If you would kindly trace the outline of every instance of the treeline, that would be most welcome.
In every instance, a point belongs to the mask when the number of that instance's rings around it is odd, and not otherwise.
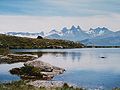
[[[40,48],[80,48],[84,47],[84,45],[79,43],[76,43],[72,41],[60,40],[52,39],[48,39],[40,38],[42,39],[38,38],[37,39],[22,37],[10,36],[8,35],[0,34],[0,48],[4,48],[17,49],[24,49],[24,48],[28,49],[32,49],[37,48],[35,49]]]

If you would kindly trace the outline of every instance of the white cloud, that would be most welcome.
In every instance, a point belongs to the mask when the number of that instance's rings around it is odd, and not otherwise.
[[[60,30],[64,27],[68,27],[69,28],[73,25],[80,25],[82,29],[87,30],[92,27],[93,28],[95,28],[99,26],[101,27],[105,26],[105,27],[109,28],[114,31],[120,30],[120,15],[116,14],[112,14],[112,15],[108,17],[100,15],[98,16],[81,17],[62,17],[58,16],[50,17],[34,16],[2,16],[1,14],[0,19],[0,32],[18,31],[31,32],[38,32],[43,31],[47,32],[51,30],[51,29],[55,29]]]

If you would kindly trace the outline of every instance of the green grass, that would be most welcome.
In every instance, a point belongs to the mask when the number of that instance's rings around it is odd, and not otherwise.
[[[27,38],[23,37],[25,38],[21,37],[12,36],[1,34],[0,35],[0,47],[8,47],[12,49],[15,48],[23,49],[26,48],[27,49],[28,48],[32,49],[30,48],[49,48],[59,46],[61,46],[65,48],[80,48],[84,46],[84,45],[79,43],[75,43],[72,41],[61,40],[51,39],[39,39]]]
[[[21,80],[22,81],[15,81],[10,83],[4,84],[0,84],[0,90],[86,90],[81,88],[76,88],[70,87],[66,84],[63,85],[63,87],[51,88],[46,88],[42,87],[38,88],[30,85],[25,84],[29,81],[25,81]]]
[[[9,49],[7,48],[0,48],[0,55],[6,55],[10,53]]]
[[[25,79],[36,79],[34,80],[39,79],[43,79],[43,75],[41,74],[41,70],[38,68],[31,66],[23,66],[25,67],[18,68],[14,68],[10,70],[11,75],[12,74],[15,74],[23,77],[20,78]],[[34,76],[34,77],[33,78],[33,76]]]
[[[120,88],[117,88],[117,87],[112,90],[120,90]]]

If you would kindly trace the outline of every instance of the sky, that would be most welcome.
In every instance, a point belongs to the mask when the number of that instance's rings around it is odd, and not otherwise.
[[[117,31],[120,30],[120,0],[0,0],[0,32],[7,32],[14,31],[18,32],[22,31],[27,32],[38,32],[43,31],[48,32],[53,29],[60,30],[64,27],[68,27],[69,28],[73,25],[77,26],[79,25],[83,30],[87,31],[90,29],[88,28],[106,27],[113,31]]]

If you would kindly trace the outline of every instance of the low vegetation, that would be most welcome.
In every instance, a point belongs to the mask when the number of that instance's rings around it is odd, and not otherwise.
[[[14,68],[11,70],[10,71],[11,74],[15,74],[18,75],[23,79],[43,79],[42,75],[43,76],[41,73],[41,70],[38,68],[31,66],[26,66],[24,67],[18,68]]]
[[[62,87],[52,88],[51,88],[39,87],[41,88],[35,87],[31,85],[25,84],[29,81],[25,81],[21,80],[19,81],[15,81],[10,83],[6,83],[2,84],[4,83],[0,84],[0,90],[86,90],[81,88],[76,88],[70,87],[65,83]]]
[[[36,48],[79,48],[84,47],[84,45],[79,43],[76,43],[72,41],[61,40],[51,39],[41,39],[43,38],[39,39],[28,38],[22,37],[10,36],[8,35],[0,34],[0,47],[5,48],[3,47],[7,47],[11,49],[19,49],[17,48],[21,49],[25,49],[24,48],[28,49],[29,47],[29,49]]]
[[[33,56],[35,55],[31,55],[21,54],[23,55],[15,54],[6,54],[6,56],[4,52],[3,55],[1,53],[0,58],[0,65],[2,63],[6,63],[10,64],[10,63],[23,62],[31,61],[37,58],[38,57]]]
[[[7,48],[0,48],[0,55],[6,55],[10,53],[10,50]]]
[[[112,90],[120,90],[120,88],[117,87]]]

